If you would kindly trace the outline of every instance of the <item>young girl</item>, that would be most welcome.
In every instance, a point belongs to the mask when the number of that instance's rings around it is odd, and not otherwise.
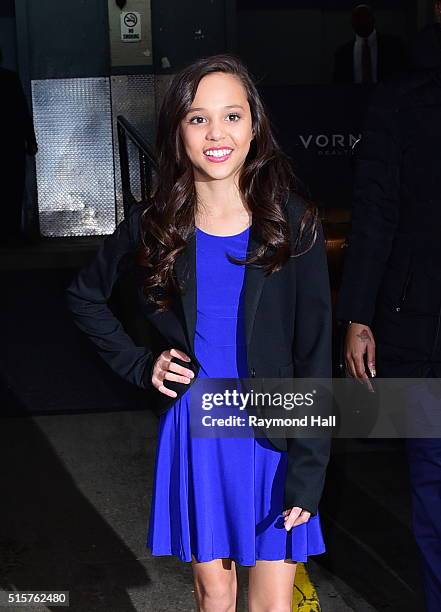
[[[77,323],[95,343],[100,354],[118,374],[144,389],[153,389],[153,406],[159,416],[154,485],[147,540],[152,555],[173,555],[192,564],[198,611],[235,610],[237,591],[235,562],[249,567],[249,612],[291,610],[296,563],[325,550],[317,510],[329,455],[327,440],[254,438],[193,438],[189,432],[189,387],[197,378],[284,377],[331,377],[331,306],[324,241],[317,213],[296,194],[291,167],[277,145],[255,86],[243,64],[232,55],[219,55],[196,61],[174,77],[161,106],[157,133],[158,184],[147,205],[134,206],[127,217],[105,241],[94,261],[77,276],[68,289],[69,306]],[[150,347],[136,347],[106,304],[119,273],[121,259],[128,253],[136,254],[140,308],[155,330]]]

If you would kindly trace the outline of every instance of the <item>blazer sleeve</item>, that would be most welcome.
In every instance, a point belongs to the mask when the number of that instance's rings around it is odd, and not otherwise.
[[[322,226],[319,221],[316,241],[310,250],[296,259],[296,309],[293,348],[294,378],[322,378],[330,381],[332,374],[332,310],[327,260]],[[284,498],[284,509],[296,506],[307,510],[316,515],[324,485],[326,470],[329,460],[331,442],[330,437],[312,438],[293,438],[287,439],[288,451],[288,462]],[[322,397],[327,401],[331,398],[326,394]]]
[[[340,320],[351,320],[368,325],[372,323],[374,316],[377,296],[391,250],[399,219],[401,148],[399,140],[399,129],[397,123],[397,107],[392,86],[378,85],[369,107],[355,165],[351,230],[348,239],[348,248],[346,252],[341,286],[336,308],[336,318]]]
[[[122,258],[136,249],[139,240],[141,208],[137,205],[133,205],[126,218],[117,227],[113,233],[104,240],[92,261],[78,272],[66,290],[67,305],[72,314],[75,323],[95,345],[99,355],[115,372],[127,381],[143,389],[149,388],[150,376],[153,363],[153,353],[147,346],[139,347],[125,331],[121,323],[113,313],[107,303],[118,278]]]

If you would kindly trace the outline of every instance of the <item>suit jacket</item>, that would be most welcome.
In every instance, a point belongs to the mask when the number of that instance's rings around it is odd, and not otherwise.
[[[400,39],[395,37],[377,33],[377,80],[380,82],[389,78],[395,73],[404,70],[407,66],[408,61],[406,49]],[[336,49],[335,55],[333,79],[335,83],[354,83],[354,50],[355,38]]]
[[[245,273],[244,300],[247,353],[249,377],[267,377],[330,378],[332,374],[331,363],[331,301],[323,232],[320,224],[317,241],[309,251],[298,258],[290,258],[280,271],[268,276],[259,267],[247,266]],[[138,287],[138,302],[142,313],[156,331],[149,346],[137,346],[110,309],[107,302],[121,270],[121,262],[130,253],[134,253],[140,241],[140,206],[135,205],[113,234],[105,239],[93,261],[79,272],[67,289],[67,301],[76,323],[96,345],[99,353],[114,371],[142,389],[151,388],[151,371],[157,357],[162,351],[173,347],[183,350],[192,360],[191,366],[196,375],[192,382],[196,380],[200,365],[194,351],[194,340],[196,321],[196,243],[194,232],[175,262],[175,273],[178,279],[186,282],[185,290],[172,308],[159,314],[146,300]],[[315,514],[322,492],[330,445],[329,439],[271,438],[267,436],[276,449],[289,451],[288,467],[283,508],[299,506]],[[164,413],[190,387],[186,384],[167,381],[167,386],[176,390],[179,397],[171,398],[154,389],[153,407],[158,415]],[[294,237],[305,208],[304,202],[292,194],[287,203],[286,211]],[[248,253],[261,242],[254,222],[250,230]]]
[[[373,327],[377,350],[377,371],[380,376],[425,376],[425,371],[433,363],[437,377],[441,375],[440,357],[435,351],[438,334],[437,322],[441,316],[441,184],[439,143],[441,138],[441,52],[438,70],[413,73],[377,87],[371,99],[358,149],[355,167],[352,222],[336,313],[338,319],[360,322]]]

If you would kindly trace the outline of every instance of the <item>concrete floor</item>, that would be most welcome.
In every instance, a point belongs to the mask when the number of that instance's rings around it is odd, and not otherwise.
[[[0,433],[1,465],[5,467],[2,479],[3,497],[0,536],[0,571],[2,589],[70,590],[70,609],[81,611],[193,611],[194,605],[191,566],[173,557],[152,557],[145,547],[152,482],[157,419],[147,410],[54,415],[2,419]],[[342,516],[332,524],[332,517],[324,510],[324,521],[328,552],[306,564],[312,581],[316,586],[323,612],[387,610],[421,610],[415,588],[405,582],[405,577],[374,547],[379,538],[388,539],[393,559],[403,544],[394,540],[395,533],[383,529],[381,514],[363,516],[368,526],[380,534],[369,542],[370,533],[349,533]],[[240,596],[238,611],[245,611],[247,568],[239,567]],[[371,450],[352,450],[351,467],[366,460],[366,455],[379,455]],[[363,583],[372,593],[357,591],[357,583]],[[361,514],[367,510],[355,505],[350,512]],[[348,454],[336,451],[337,463]],[[328,494],[324,502],[333,506]]]
[[[195,610],[191,566],[174,557],[152,557],[145,547],[156,443],[156,418],[148,411],[108,412],[110,413],[55,415],[3,419],[0,433],[1,465],[8,467],[3,476],[2,524],[0,534],[0,562],[1,588],[15,590],[68,590],[70,594],[70,609],[87,612],[97,610],[118,611],[189,612]],[[320,596],[321,607],[324,612],[369,611],[375,609],[348,585],[312,560],[307,568]],[[247,568],[239,566],[238,576],[241,587],[238,610],[246,611]],[[48,609],[43,606],[25,609]]]

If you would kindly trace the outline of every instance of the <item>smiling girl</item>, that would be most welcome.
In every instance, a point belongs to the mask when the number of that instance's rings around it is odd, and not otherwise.
[[[197,438],[189,434],[189,387],[196,378],[296,377],[331,377],[331,307],[324,240],[317,213],[295,193],[295,180],[289,163],[277,145],[257,90],[244,65],[235,56],[219,55],[202,59],[183,69],[172,80],[161,106],[157,132],[158,184],[147,206],[141,206],[124,220],[92,266],[69,288],[70,306],[79,325],[95,340],[101,335],[101,354],[118,373],[142,387],[152,386],[161,405],[152,500],[147,545],[153,555],[173,555],[192,564],[198,610],[207,612],[235,610],[237,594],[236,563],[249,567],[249,612],[291,611],[296,562],[325,551],[317,508],[329,455],[329,443],[325,440],[290,440],[281,448],[267,437]],[[142,236],[136,243],[138,265],[142,271],[142,306],[162,337],[162,349],[135,349],[127,338],[119,335],[112,346],[113,330],[94,327],[90,304],[103,304],[116,277],[114,262],[103,292],[100,287],[112,257],[117,259],[134,247],[127,236]],[[103,318],[114,322],[108,310],[101,310]],[[109,346],[114,349],[112,359],[106,357]]]

